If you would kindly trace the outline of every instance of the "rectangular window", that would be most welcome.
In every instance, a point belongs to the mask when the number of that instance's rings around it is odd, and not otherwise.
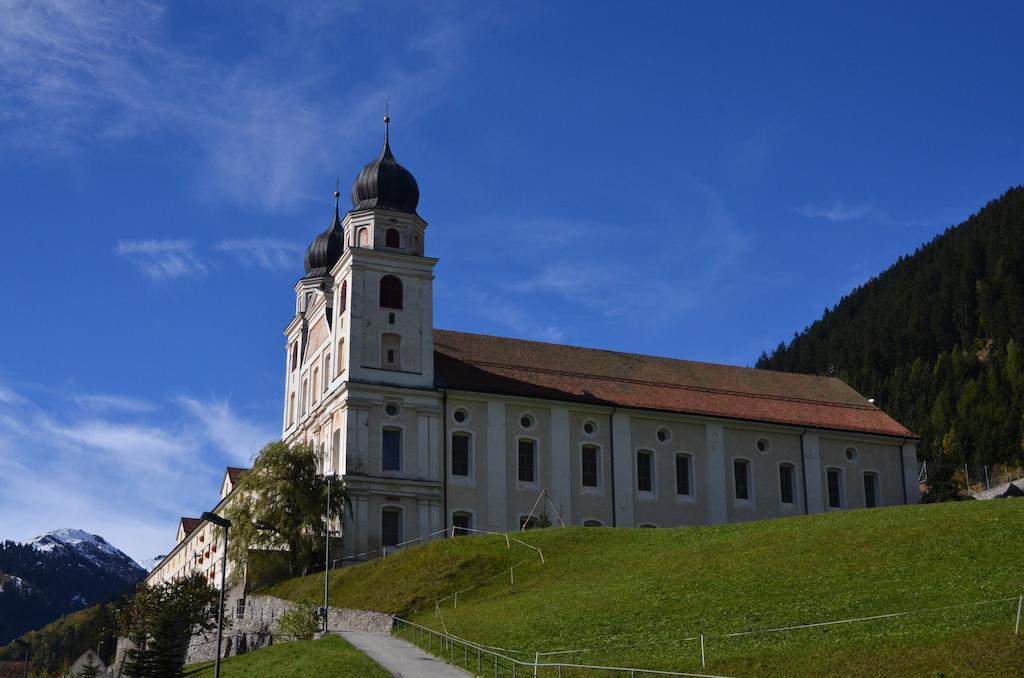
[[[451,462],[452,475],[467,477],[470,475],[470,436],[465,433],[452,433]]]
[[[779,466],[780,480],[780,501],[784,504],[794,504],[794,467],[789,464],[783,464]]]
[[[749,484],[750,463],[746,460],[738,459],[734,461],[734,480],[735,498],[738,500],[744,500],[749,501],[750,497],[750,482]]]
[[[653,464],[652,453],[648,451],[637,451],[637,489],[640,491],[649,492],[653,492]]]
[[[832,468],[827,471],[828,506],[831,508],[842,508],[842,471],[839,469]]]
[[[676,487],[677,495],[691,495],[690,478],[690,459],[689,455],[677,455],[675,459]]]
[[[400,543],[401,525],[401,510],[393,508],[384,508],[381,513],[381,542],[383,546],[394,546]]]
[[[595,488],[599,486],[599,447],[591,445],[584,445],[582,449],[582,486],[589,487]]]
[[[400,429],[388,428],[382,430],[382,469],[385,471],[400,471],[402,442]]]
[[[518,478],[520,482],[532,483],[536,482],[536,442],[524,439],[519,441],[518,446]]]
[[[864,483],[865,505],[868,508],[878,507],[878,474],[865,472],[863,478]]]

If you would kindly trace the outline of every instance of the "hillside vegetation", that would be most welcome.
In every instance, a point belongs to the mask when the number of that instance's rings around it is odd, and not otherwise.
[[[663,529],[568,528],[537,530],[517,535],[544,550],[545,563],[529,548],[513,543],[510,550],[502,536],[467,537],[424,545],[374,562],[331,573],[331,605],[391,611],[433,628],[440,628],[433,601],[498,574],[498,578],[460,596],[456,610],[451,599],[441,604],[448,631],[476,642],[528,652],[588,650],[571,656],[575,662],[701,672],[699,644],[684,638],[707,635],[707,673],[731,675],[815,676],[822,675],[1024,675],[1024,643],[1013,635],[1017,596],[1024,592],[1020,562],[1024,538],[1024,499],[871,509],[723,526]],[[1009,600],[887,619],[734,638],[719,637],[734,632],[977,603],[1005,598]],[[269,594],[316,603],[322,597],[322,575],[286,581],[264,591]],[[503,572],[524,558],[512,585]]]
[[[328,636],[319,640],[282,643],[223,660],[221,664],[221,674],[226,677],[267,678],[333,678],[346,676],[364,678],[387,678],[390,674],[339,636]],[[187,666],[181,675],[191,678],[212,678],[214,671],[212,662]]]
[[[947,468],[963,465],[1021,464],[1024,396],[1024,186],[1010,190],[958,226],[952,227],[842,299],[809,327],[757,361],[760,368],[840,376],[922,437],[918,458],[944,463]]]

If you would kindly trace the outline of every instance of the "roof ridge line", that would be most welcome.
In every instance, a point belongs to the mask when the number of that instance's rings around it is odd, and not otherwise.
[[[487,361],[472,361],[470,364],[517,370],[573,377],[583,377],[625,383],[655,386],[708,393],[715,393],[767,400],[776,400],[800,403],[824,405],[864,411],[874,411],[879,409],[871,404],[859,405],[781,395],[748,393],[749,392],[698,386],[677,384],[589,373],[571,372],[531,366],[517,365]]]

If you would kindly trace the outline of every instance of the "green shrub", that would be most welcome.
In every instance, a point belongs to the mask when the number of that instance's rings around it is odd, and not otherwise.
[[[278,622],[277,635],[287,636],[302,640],[310,640],[320,627],[316,608],[312,604],[300,602],[283,614]]]

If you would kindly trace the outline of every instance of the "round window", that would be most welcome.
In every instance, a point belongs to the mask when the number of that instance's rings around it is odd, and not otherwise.
[[[593,419],[589,419],[583,422],[582,430],[587,437],[592,437],[596,435],[598,431],[597,423]]]
[[[399,415],[401,410],[398,404],[393,402],[389,402],[384,405],[384,411],[387,416],[391,417],[395,417]]]
[[[845,452],[845,456],[848,461],[855,462],[858,460],[859,455],[857,449],[851,446],[846,448]]]
[[[668,443],[672,437],[671,432],[668,428],[664,427],[659,427],[656,432],[656,437],[659,442],[664,443]]]
[[[768,454],[771,448],[771,444],[769,440],[764,437],[759,437],[756,442],[756,447],[759,452],[763,454]]]
[[[467,410],[462,408],[454,410],[453,417],[454,421],[461,424],[467,422],[469,419],[469,414]]]
[[[532,429],[535,422],[533,416],[529,414],[522,414],[520,420],[520,424],[523,429]]]

